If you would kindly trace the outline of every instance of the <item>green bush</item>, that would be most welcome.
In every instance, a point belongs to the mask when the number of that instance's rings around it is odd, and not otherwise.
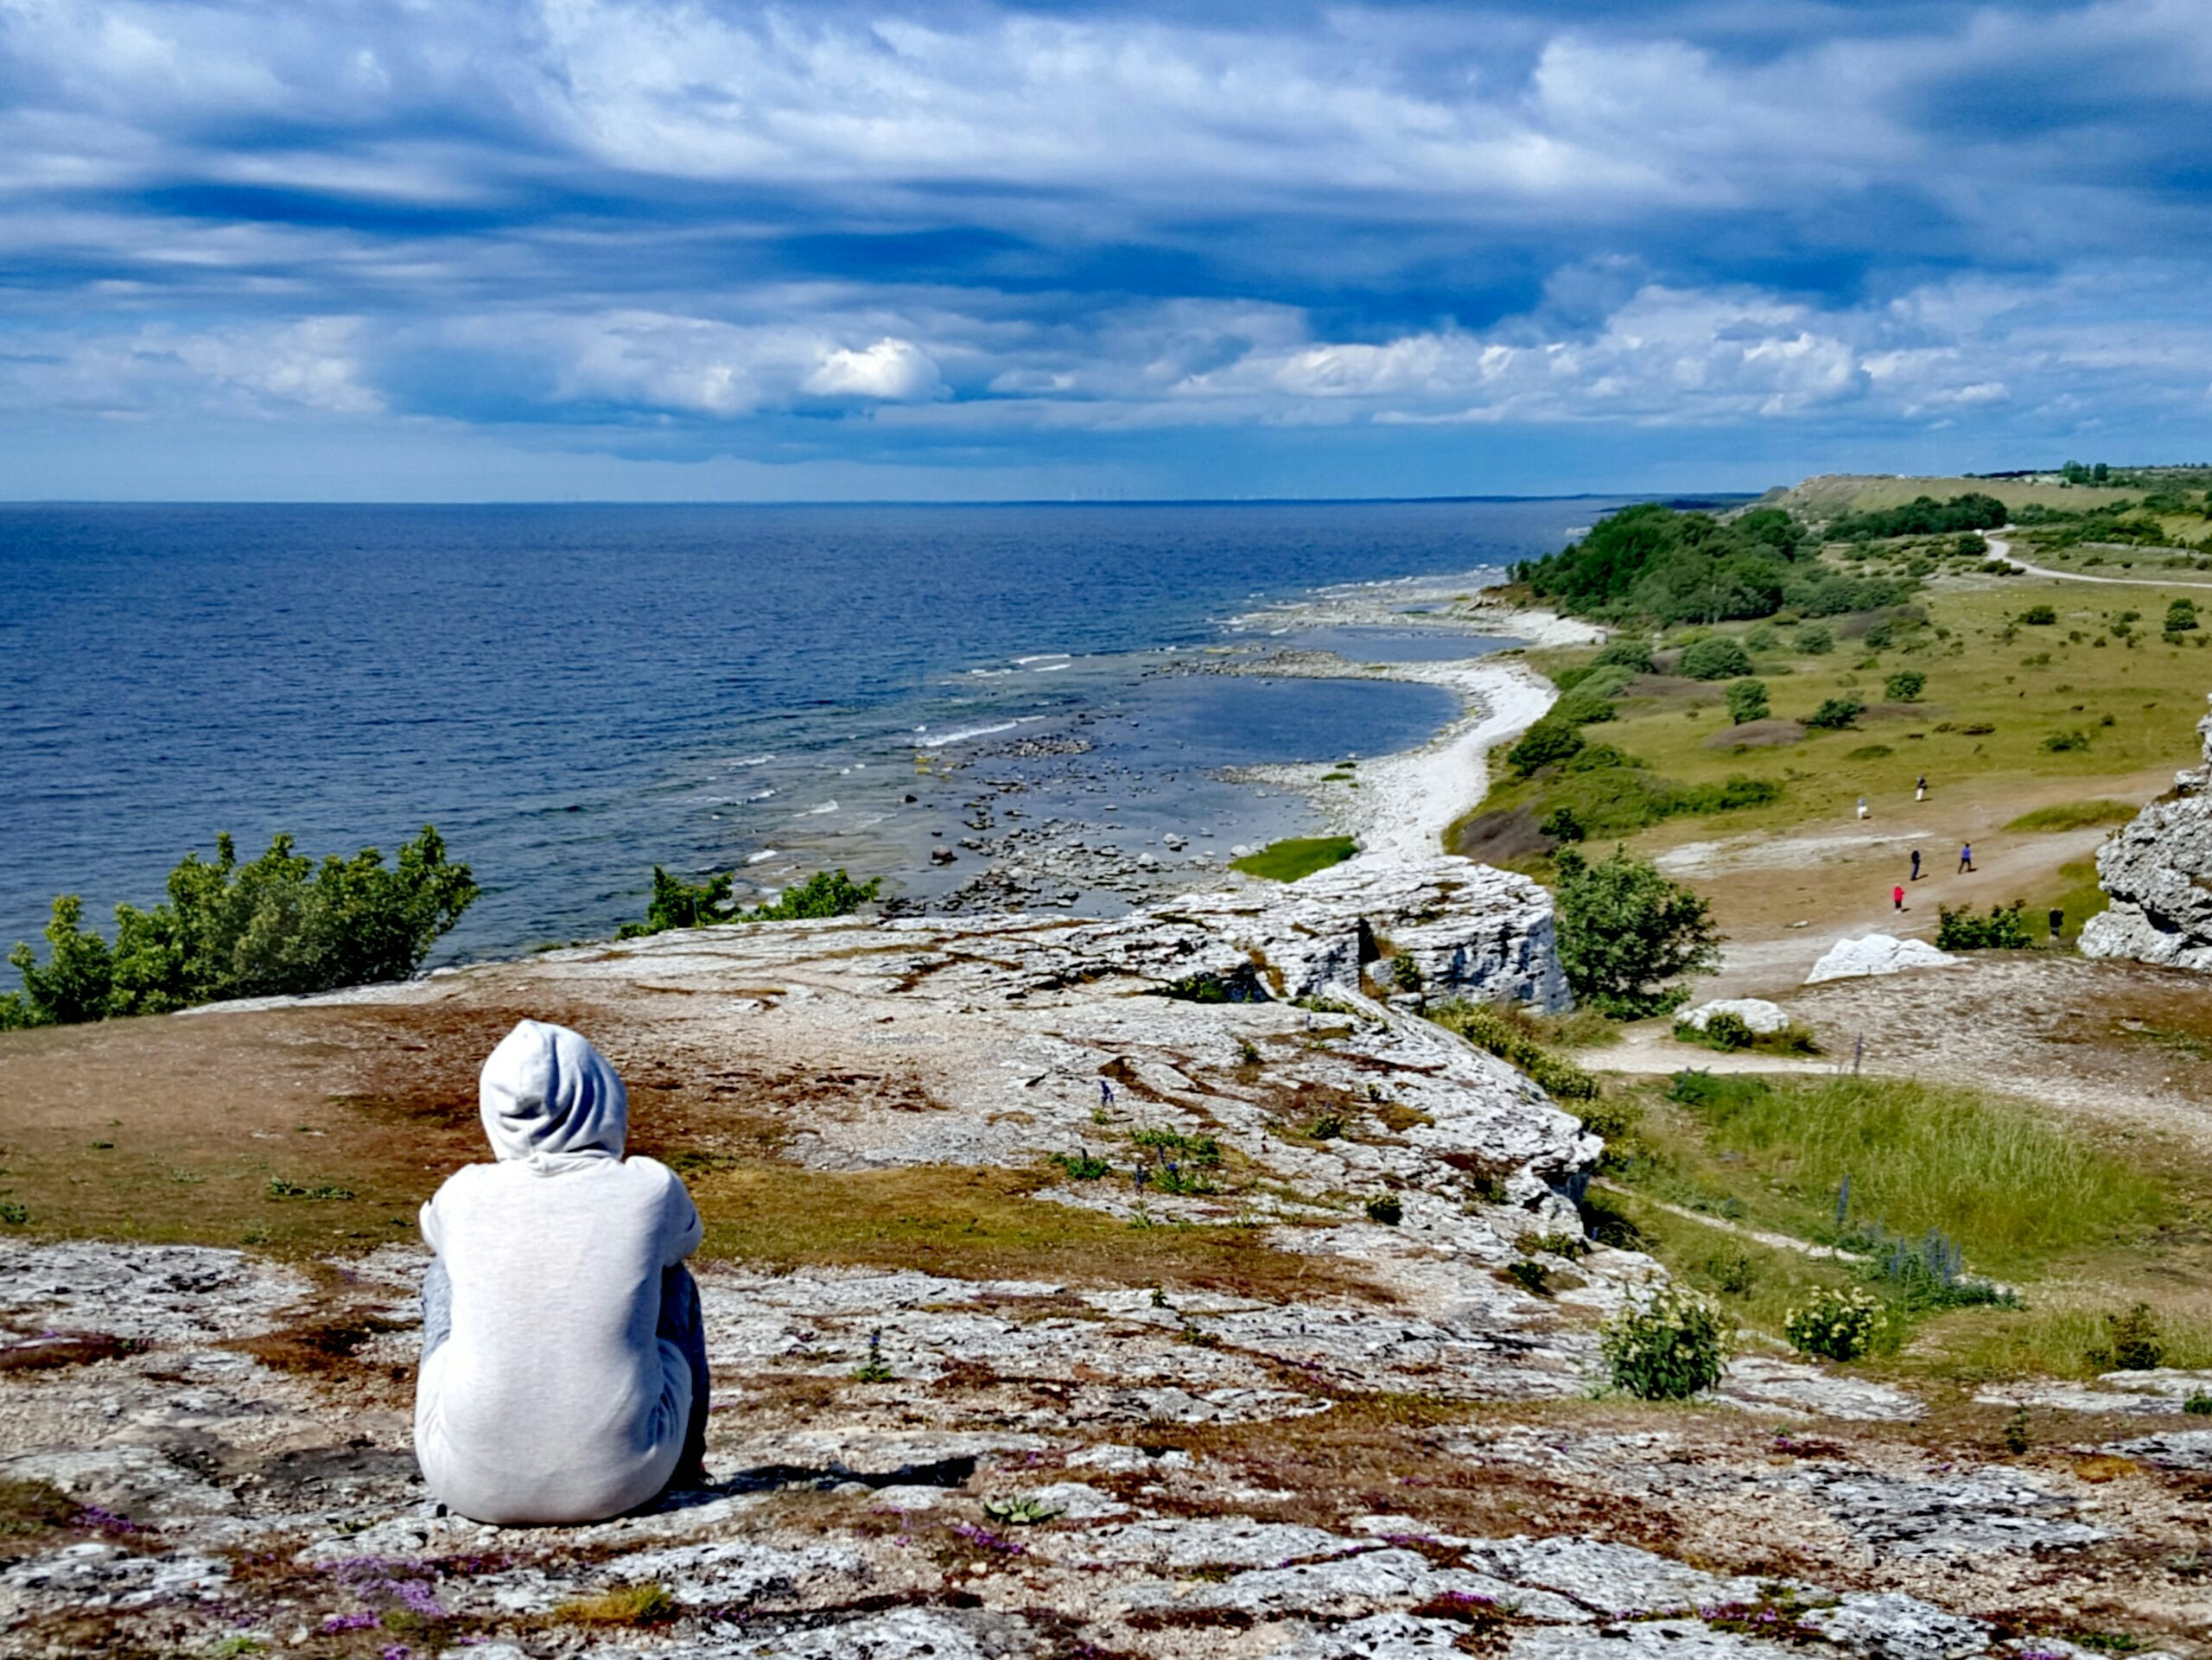
[[[219,835],[213,864],[191,853],[169,874],[168,901],[149,910],[118,904],[115,944],[81,926],[82,902],[73,894],[56,898],[48,928],[48,961],[41,966],[29,945],[18,944],[8,959],[22,975],[24,990],[0,997],[0,1027],[61,1024],[174,1009],[244,997],[304,994],[404,978],[415,972],[435,940],[453,927],[480,892],[467,866],[449,862],[435,828],[425,825],[419,837],[401,845],[394,868],[372,847],[346,861],[332,855],[317,863],[294,852],[292,837],[278,835],[261,858],[240,867],[231,836]]]
[[[2176,598],[2169,604],[2163,629],[2169,634],[2194,630],[2200,626],[2195,602],[2188,598]]]
[[[2048,604],[2037,604],[2029,607],[2021,613],[2018,620],[2022,624],[2032,626],[2054,626],[2057,620],[2057,615],[2054,607]]]
[[[1558,843],[1576,843],[1586,839],[1586,830],[1571,804],[1562,803],[1553,808],[1539,824],[1539,832]]]
[[[1713,1386],[1719,1379],[1730,1349],[1732,1334],[1723,1317],[1711,1304],[1687,1291],[1669,1286],[1624,1309],[1603,1326],[1599,1347],[1613,1385],[1644,1400],[1684,1400]]]
[[[618,934],[624,938],[649,936],[671,929],[699,927],[725,923],[820,919],[846,915],[879,896],[880,879],[856,884],[843,868],[816,873],[804,882],[786,887],[774,902],[747,909],[736,907],[730,898],[734,878],[728,875],[712,875],[704,885],[687,885],[655,865],[653,871],[653,894],[645,923],[622,925]]]
[[[1728,685],[1726,695],[1727,708],[1732,723],[1739,725],[1766,718],[1770,712],[1768,690],[1764,682],[1756,678],[1741,678]]]
[[[1789,1310],[1785,1320],[1785,1334],[1794,1348],[1805,1354],[1840,1362],[1856,1360],[1872,1350],[1884,1325],[1882,1307],[1872,1296],[1858,1289],[1822,1288],[1804,1307]]]
[[[1556,922],[1560,962],[1574,994],[1616,1018],[1637,1018],[1665,1012],[1686,1000],[1687,991],[1664,983],[1685,974],[1710,971],[1718,965],[1718,940],[1707,901],[1690,889],[1665,878],[1650,862],[1631,857],[1618,845],[1609,860],[1593,865],[1574,847],[1563,848],[1557,855]]]
[[[1507,760],[1521,777],[1528,777],[1545,766],[1567,759],[1583,748],[1586,741],[1578,728],[1571,723],[1548,716],[1535,722],[1508,753]]]
[[[1548,719],[1579,726],[1601,723],[1613,720],[1618,712],[1610,693],[1595,678],[1586,681],[1562,696],[1548,713]]]
[[[1865,704],[1856,697],[1847,696],[1825,699],[1813,714],[1806,717],[1804,723],[1808,728],[1840,730],[1852,727],[1865,709]]]
[[[1726,1009],[1711,1014],[1702,1031],[1694,1027],[1688,1028],[1700,1040],[1716,1048],[1728,1051],[1745,1050],[1752,1047],[1757,1040],[1757,1034],[1740,1014]]]
[[[1551,1053],[1512,1017],[1497,1006],[1480,1002],[1458,1002],[1430,1007],[1427,1017],[1527,1074],[1557,1101],[1593,1101],[1599,1094],[1599,1082],[1592,1074]]]
[[[1550,557],[1515,565],[1512,573],[1537,595],[1572,611],[1652,618],[1662,625],[1769,616],[1780,607],[1791,563],[1803,549],[1802,528],[1779,510],[1764,510],[1730,524],[1702,512],[1680,512],[1657,504],[1638,504],[1603,518],[1580,541]]]
[[[652,894],[645,922],[625,924],[619,928],[619,937],[626,938],[645,936],[676,928],[693,928],[734,920],[735,906],[731,897],[734,877],[728,874],[711,875],[705,884],[687,885],[657,864],[652,870]]]
[[[1888,676],[1885,687],[1885,697],[1893,702],[1910,703],[1919,700],[1926,683],[1925,674],[1916,671],[1903,671]]]
[[[1384,1193],[1367,1199],[1363,1208],[1368,1218],[1382,1225],[1397,1226],[1402,1220],[1402,1204],[1395,1194]]]
[[[1610,640],[1598,653],[1592,666],[1607,666],[1625,669],[1632,674],[1650,673],[1654,667],[1652,646],[1648,639],[1634,636],[1623,636]]]
[[[1834,636],[1832,631],[1824,625],[1815,624],[1801,628],[1796,637],[1796,644],[1799,650],[1809,655],[1826,655],[1834,649]]]
[[[2048,753],[2063,753],[2086,751],[2092,747],[2094,735],[2085,729],[2077,728],[2046,735],[2041,741],[2041,747]]]
[[[1828,536],[1839,539],[1859,540],[1982,531],[2001,527],[2007,520],[2007,510],[2002,502],[1983,492],[1968,492],[1940,503],[1923,493],[1904,506],[1840,515],[1828,525]]]
[[[1690,678],[1707,681],[1731,679],[1752,674],[1755,665],[1741,641],[1732,636],[1714,636],[1695,642],[1683,650],[1679,665],[1681,673]]]
[[[2155,1313],[2146,1302],[2139,1301],[2120,1313],[2107,1313],[2104,1318],[2107,1332],[2106,1342],[2091,1351],[2088,1359],[2099,1371],[2144,1371],[2158,1370],[2165,1363],[2164,1339]]]
[[[2025,949],[2036,943],[2024,915],[2024,901],[2016,900],[2006,906],[1992,905],[1986,917],[1974,917],[1970,907],[1958,908],[1939,907],[1939,924],[1936,943],[1939,950]]]

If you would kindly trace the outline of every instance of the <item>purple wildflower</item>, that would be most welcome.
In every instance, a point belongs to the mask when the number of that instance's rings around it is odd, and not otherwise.
[[[988,1529],[964,1522],[955,1524],[953,1532],[981,1548],[1007,1555],[1024,1554],[1026,1547]]]

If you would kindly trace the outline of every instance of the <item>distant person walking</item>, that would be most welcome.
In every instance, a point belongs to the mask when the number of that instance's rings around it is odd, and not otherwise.
[[[1910,880],[1915,882],[1921,881],[1923,856],[1919,849],[1916,849],[1910,852]]]
[[[1961,846],[1960,855],[1959,873],[1972,873],[1975,869],[1973,861],[1973,851],[1970,843],[1964,843]]]
[[[1114,1092],[1109,1082],[1103,1078],[1098,1080],[1100,1093],[1100,1105],[1102,1109],[1110,1108],[1114,1102]]]
[[[1922,775],[1916,779],[1915,802],[1925,802],[1927,792],[1927,780],[1925,775]]]
[[[1904,910],[1905,888],[1901,885],[1894,885],[1892,891],[1893,908],[1900,913]]]
[[[1859,821],[1866,821],[1869,817],[1869,811],[1866,798],[1861,794],[1857,799],[1856,817]]]

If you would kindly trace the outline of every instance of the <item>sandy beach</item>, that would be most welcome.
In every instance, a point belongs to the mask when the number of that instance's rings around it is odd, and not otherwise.
[[[1391,679],[1443,687],[1460,700],[1464,713],[1418,748],[1361,760],[1357,790],[1325,781],[1333,763],[1239,768],[1236,778],[1302,792],[1320,809],[1332,830],[1357,837],[1361,849],[1354,862],[1397,868],[1433,856],[1446,828],[1487,794],[1489,753],[1537,721],[1558,696],[1557,690],[1516,656],[1503,652],[1431,661],[1361,664],[1332,652],[1284,652],[1253,664],[1254,672]],[[1332,590],[1237,620],[1244,627],[1285,634],[1319,628],[1421,626],[1487,639],[1503,638],[1541,646],[1599,642],[1605,637],[1602,628],[1546,611],[1517,609],[1468,597],[1488,571]],[[1409,607],[1427,608],[1409,618]]]

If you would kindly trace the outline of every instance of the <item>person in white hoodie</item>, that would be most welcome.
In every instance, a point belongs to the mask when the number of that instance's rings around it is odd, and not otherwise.
[[[702,1485],[709,1377],[697,1288],[683,1263],[702,1241],[702,1220],[683,1180],[652,1158],[626,1158],[627,1091],[611,1064],[582,1035],[562,1027],[524,1020],[493,1050],[480,1076],[480,1114],[498,1162],[463,1167],[422,1210],[421,1232],[436,1256],[425,1275],[423,1356],[418,1378],[415,1430],[417,1459],[429,1489],[454,1511],[490,1523],[561,1523],[602,1520],[642,1505],[671,1486]]]

